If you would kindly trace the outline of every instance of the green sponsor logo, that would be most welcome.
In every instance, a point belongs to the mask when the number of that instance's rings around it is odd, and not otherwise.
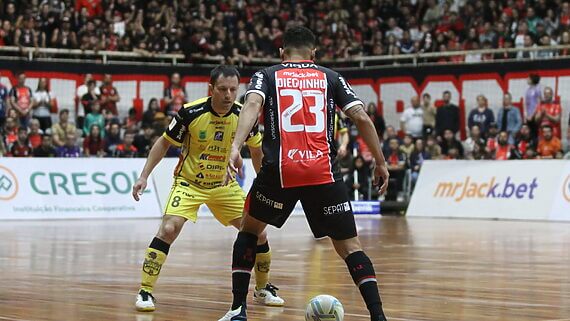
[[[38,171],[32,173],[30,177],[30,184],[34,192],[43,195],[74,195],[78,196],[98,194],[99,195],[107,195],[112,193],[125,194],[131,194],[133,185],[139,179],[136,171],[130,173],[124,172],[95,172],[91,173],[83,172],[70,172],[72,173]],[[149,188],[143,193],[150,193]]]
[[[200,130],[199,135],[199,139],[203,140],[206,139],[206,130]]]

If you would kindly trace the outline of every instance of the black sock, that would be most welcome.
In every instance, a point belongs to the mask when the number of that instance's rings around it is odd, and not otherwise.
[[[349,255],[345,260],[346,263],[353,280],[358,287],[370,313],[371,317],[371,320],[385,320],[384,314],[382,310],[382,305],[377,285],[376,277],[373,265],[367,255],[362,250]]]
[[[255,263],[257,243],[258,236],[244,232],[239,232],[233,248],[232,273],[232,285],[233,301],[231,309],[234,310],[245,304],[248,292],[251,273]]]
[[[162,240],[156,237],[154,237],[149,246],[149,248],[152,248],[160,251],[167,255],[169,252],[170,244],[169,244]]]
[[[268,243],[269,242],[265,242],[265,243],[261,245],[257,245],[256,252],[257,253],[266,253],[270,251],[270,249]]]

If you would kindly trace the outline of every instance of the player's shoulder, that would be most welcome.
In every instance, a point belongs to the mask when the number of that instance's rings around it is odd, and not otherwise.
[[[200,98],[191,102],[185,104],[182,106],[186,109],[198,108],[206,106],[209,102],[210,97],[209,96],[207,97]]]
[[[232,107],[231,112],[236,115],[239,116],[240,113],[242,108],[243,108],[243,104],[237,101],[235,101],[233,106]]]
[[[189,120],[193,120],[209,111],[210,97],[204,97],[185,104],[183,106],[179,113],[182,117]]]

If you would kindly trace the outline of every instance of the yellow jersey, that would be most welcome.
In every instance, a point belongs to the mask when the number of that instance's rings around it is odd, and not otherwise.
[[[211,106],[211,97],[205,97],[184,105],[173,119],[163,135],[166,140],[178,147],[182,147],[180,158],[174,172],[174,177],[180,177],[189,183],[199,187],[209,189],[221,186],[224,179],[231,146],[237,127],[239,115],[242,105],[236,102],[226,115],[218,115]],[[246,142],[249,147],[261,147],[262,137],[256,124],[252,130]]]

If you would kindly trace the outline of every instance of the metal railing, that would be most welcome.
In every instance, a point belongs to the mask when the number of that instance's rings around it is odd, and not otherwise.
[[[30,61],[37,60],[39,61],[56,59],[63,60],[70,59],[75,61],[79,60],[98,61],[107,64],[113,61],[122,61],[159,62],[175,65],[180,61],[184,61],[185,57],[183,54],[146,54],[138,52],[101,51],[73,49],[45,48],[21,48],[14,46],[0,47],[0,57],[11,59],[20,59],[24,58]]]
[[[470,55],[506,55],[506,57],[495,61],[510,61],[534,59],[554,59],[564,57],[558,54],[562,51],[567,50],[570,57],[570,45],[558,45],[556,46],[500,49],[488,49],[465,51],[456,51],[376,56],[362,56],[347,58],[342,58],[331,60],[322,59],[318,62],[329,66],[351,68],[410,66],[414,66],[434,64],[468,63],[463,61],[448,61],[442,62],[438,60],[454,57],[464,57]],[[224,57],[205,57],[194,59],[192,64],[187,63],[184,54],[150,54],[139,52],[98,51],[74,49],[42,48],[22,48],[11,46],[0,47],[0,58],[9,59],[22,59],[42,61],[96,61],[104,64],[117,63],[156,63],[164,65],[176,65],[217,64],[225,61]],[[251,58],[246,60],[241,60],[236,63],[241,67],[246,66],[266,66],[281,62],[278,58]],[[532,53],[527,57],[517,57],[521,53]],[[544,58],[541,53],[546,54]]]

